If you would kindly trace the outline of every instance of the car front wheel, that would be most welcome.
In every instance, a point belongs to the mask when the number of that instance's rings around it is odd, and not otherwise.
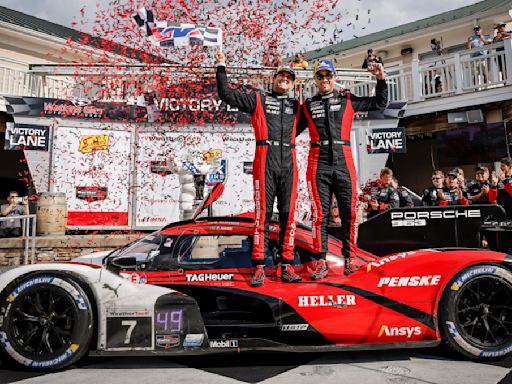
[[[0,298],[0,351],[3,356],[23,367],[34,369],[59,369],[67,366],[76,361],[87,352],[93,331],[93,318],[91,305],[88,297],[82,288],[73,278],[59,274],[45,273],[30,275],[20,279],[6,289]]]
[[[457,274],[447,286],[440,304],[440,326],[447,344],[456,351],[472,359],[487,360],[499,359],[512,354],[512,273],[506,269],[497,265],[485,264],[470,267]]]

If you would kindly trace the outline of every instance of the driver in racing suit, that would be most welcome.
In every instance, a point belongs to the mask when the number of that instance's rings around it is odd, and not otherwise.
[[[323,60],[316,65],[314,72],[315,80],[319,93],[306,101],[303,106],[306,123],[309,127],[310,142],[307,176],[308,188],[312,204],[313,218],[313,245],[316,261],[315,269],[311,276],[314,280],[325,278],[328,273],[326,257],[328,239],[327,230],[332,193],[334,193],[338,203],[342,226],[341,236],[342,246],[342,253],[345,259],[345,274],[353,272],[349,258],[355,256],[356,233],[357,229],[355,206],[357,199],[356,173],[350,143],[351,128],[355,112],[383,109],[387,106],[388,92],[382,64],[370,63],[367,70],[377,76],[376,97],[360,97],[347,92],[339,92],[334,89],[336,73],[333,63],[329,60]],[[302,115],[299,130],[304,127]]]
[[[216,77],[218,94],[221,100],[241,111],[251,114],[251,121],[256,135],[256,147],[253,165],[253,174],[255,209],[255,229],[252,259],[256,269],[250,285],[257,287],[264,284],[265,275],[264,268],[265,256],[268,251],[268,233],[275,197],[277,196],[280,226],[280,244],[282,248],[282,258],[281,279],[287,282],[299,282],[302,278],[295,273],[292,264],[294,257],[294,238],[296,222],[298,175],[295,146],[296,127],[300,110],[297,101],[288,97],[287,93],[293,86],[295,78],[295,71],[289,66],[278,67],[274,73],[272,93],[259,90],[240,91],[229,87],[225,66],[225,55],[219,51],[215,56],[217,64]]]

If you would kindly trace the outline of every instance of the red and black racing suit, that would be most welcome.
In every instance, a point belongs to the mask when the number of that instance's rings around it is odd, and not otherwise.
[[[357,235],[356,211],[355,207],[357,199],[357,177],[350,144],[351,129],[355,112],[383,109],[387,106],[388,92],[385,80],[377,80],[376,91],[376,97],[359,97],[348,92],[340,93],[336,91],[326,95],[319,94],[305,101],[303,111],[308,124],[311,144],[309,155],[307,174],[308,188],[312,201],[313,225],[313,245],[318,258],[324,258],[327,251],[327,230],[332,193],[334,193],[338,203],[342,227],[341,239],[343,247],[342,252],[346,259],[353,253]],[[299,131],[305,126],[301,118]]]
[[[499,205],[503,206],[506,212],[508,220],[512,220],[512,177],[508,176],[503,181],[498,184],[498,199],[497,201]]]
[[[277,196],[280,226],[280,243],[282,247],[282,263],[292,263],[294,256],[294,239],[296,223],[298,176],[295,145],[296,129],[299,113],[298,102],[285,95],[280,95],[259,90],[253,90],[245,92],[230,88],[228,83],[225,66],[218,65],[216,74],[217,88],[220,99],[230,105],[236,107],[241,111],[251,113],[251,121],[255,132],[256,146],[253,167],[254,199],[255,203],[255,231],[252,257],[254,265],[262,265],[268,249],[268,233],[275,197]]]

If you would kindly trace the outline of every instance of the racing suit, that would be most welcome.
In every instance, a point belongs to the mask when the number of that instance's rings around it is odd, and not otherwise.
[[[483,196],[476,201],[473,202],[473,204],[495,204],[497,200],[498,190],[497,186],[493,186],[488,183],[483,183],[475,182],[468,187],[468,193],[469,197],[477,195],[481,192],[483,186],[487,184],[490,188],[488,194]]]
[[[412,199],[411,195],[408,190],[402,187],[403,186],[398,186],[396,189],[397,192],[399,197],[399,207],[402,208],[410,208],[414,207],[414,203]]]
[[[512,220],[512,177],[510,176],[504,179],[503,181],[498,184],[498,204],[504,207],[507,215],[507,219]]]
[[[440,202],[439,191],[442,190],[443,194],[446,195],[450,193],[449,189],[445,187],[441,188],[437,188],[433,186],[432,187],[425,189],[422,198],[422,205],[425,206],[437,206],[441,205]]]
[[[370,196],[370,200],[378,202],[378,209],[374,209],[369,202],[366,210],[368,214],[368,218],[371,218],[384,211],[391,208],[398,208],[400,205],[400,199],[398,191],[390,185],[383,184],[380,179],[367,183],[362,192],[361,201],[363,196]]]
[[[359,97],[348,92],[341,93],[337,91],[324,95],[318,94],[307,100],[303,105],[305,123],[309,125],[310,145],[307,174],[307,183],[312,205],[313,233],[313,246],[317,259],[324,259],[327,251],[327,230],[332,192],[337,199],[342,225],[341,235],[342,253],[345,258],[355,254],[355,247],[357,234],[356,211],[355,207],[357,199],[357,177],[350,144],[351,128],[355,112],[382,109],[386,107],[388,98],[388,92],[385,80],[377,80],[376,91],[376,97]],[[301,119],[299,131],[305,128]]]
[[[252,257],[254,265],[263,265],[268,249],[268,233],[275,197],[277,196],[280,226],[280,243],[282,247],[282,264],[290,264],[294,257],[294,238],[296,226],[296,219],[298,180],[295,145],[296,128],[300,111],[296,100],[290,98],[286,95],[280,95],[257,90],[243,92],[229,87],[225,66],[218,64],[216,74],[217,88],[220,99],[230,105],[236,107],[241,111],[251,114],[251,121],[255,132],[256,144],[255,155],[253,165],[253,176],[255,211],[255,228]]]
[[[448,190],[448,192],[444,192],[443,194],[444,199],[439,199],[438,201],[438,205],[442,206],[463,205],[470,205],[470,202],[468,198],[469,197],[467,193],[463,189],[462,192],[462,198],[458,198],[457,190]]]

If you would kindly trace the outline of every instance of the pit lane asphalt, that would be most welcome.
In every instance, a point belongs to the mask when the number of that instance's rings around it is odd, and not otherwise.
[[[512,357],[498,362],[482,364],[466,360],[443,347],[430,349],[424,349],[323,353],[267,353],[207,356],[156,358],[96,358],[86,357],[69,369],[54,373],[34,373],[11,370],[0,364],[0,384],[5,384],[14,382],[36,384],[79,384],[102,383],[116,384],[139,383],[191,383],[195,384],[212,383],[254,383],[277,384],[317,383],[328,384],[358,383],[421,384],[512,384]]]

